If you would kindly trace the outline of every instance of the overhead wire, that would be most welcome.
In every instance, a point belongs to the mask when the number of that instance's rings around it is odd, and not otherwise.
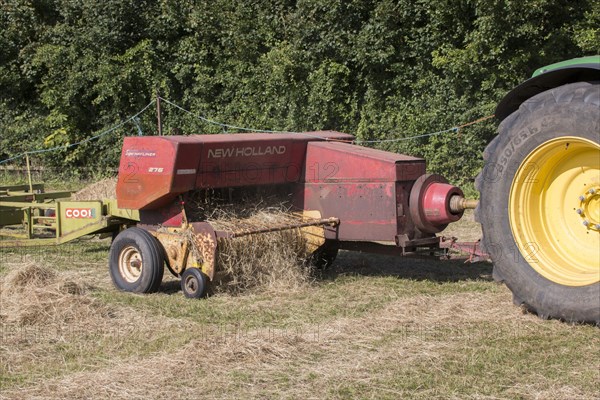
[[[44,153],[53,151],[61,149],[66,149],[71,148],[90,141],[97,139],[110,133],[116,130],[131,121],[135,122],[135,118],[136,118],[144,112],[151,106],[155,103],[156,100],[153,100],[138,112],[125,120],[112,127],[107,129],[96,135],[82,140],[77,142],[65,145],[60,145],[45,149],[41,149],[24,152],[8,159],[0,160],[0,164],[6,163],[10,161],[18,159],[27,155]]]
[[[96,135],[71,144],[55,146],[50,148],[28,151],[0,161],[0,165],[18,159],[27,155],[44,153],[62,149],[68,149],[99,138],[108,134],[116,130],[130,122],[134,123],[139,135],[143,134],[138,122],[138,117],[159,99],[181,111],[193,116],[206,123],[229,129],[235,129],[240,131],[260,133],[282,133],[295,134],[325,140],[340,142],[355,143],[359,145],[364,144],[385,143],[398,142],[434,136],[446,133],[454,132],[459,133],[462,128],[479,123],[494,117],[494,115],[483,117],[470,122],[447,129],[429,133],[386,139],[363,140],[359,139],[351,140],[329,139],[303,132],[299,132],[279,130],[259,129],[245,127],[222,123],[190,111],[167,99],[157,96],[138,112],[114,126],[103,131]]]

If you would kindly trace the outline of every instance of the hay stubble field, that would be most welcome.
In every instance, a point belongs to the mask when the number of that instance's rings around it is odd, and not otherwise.
[[[526,399],[591,399],[600,397],[600,337],[598,327],[542,320],[513,306],[509,290],[491,279],[492,264],[410,259],[341,252],[333,267],[307,283],[272,285],[235,293],[223,292],[197,302],[183,298],[177,280],[167,274],[158,294],[136,295],[119,292],[113,287],[108,274],[107,261],[110,240],[89,239],[54,248],[14,249],[0,251],[0,399],[106,398],[155,399],[188,398],[227,399],[253,398],[326,399],[470,398],[475,399],[521,398]],[[470,213],[449,233],[471,240],[480,234]]]

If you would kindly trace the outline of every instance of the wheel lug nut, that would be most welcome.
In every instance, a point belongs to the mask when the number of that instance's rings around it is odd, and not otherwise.
[[[585,199],[586,198],[582,195],[580,195],[578,199],[581,201],[584,201]]]
[[[600,230],[600,224],[596,224],[595,227],[595,229]]]
[[[576,212],[577,214],[581,215],[583,212],[583,210],[581,209],[577,209]]]
[[[583,221],[583,225],[587,227],[589,225],[589,221],[585,220]]]
[[[588,192],[591,194],[595,194],[595,192],[596,192],[594,188],[590,188]]]

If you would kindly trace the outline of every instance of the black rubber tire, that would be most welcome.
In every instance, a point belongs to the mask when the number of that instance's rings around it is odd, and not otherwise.
[[[114,285],[119,289],[127,292],[142,293],[146,293],[155,292],[161,284],[164,272],[164,259],[162,247],[158,240],[147,231],[137,227],[133,227],[120,232],[113,241],[110,249],[109,258],[109,267],[110,275]],[[140,255],[142,260],[142,270],[137,280],[129,282],[122,274],[119,267],[119,260],[122,252],[126,249],[131,247],[135,248]]]
[[[534,270],[520,252],[513,237],[508,214],[509,195],[514,176],[525,157],[543,143],[566,134],[586,138],[598,143],[600,128],[600,85],[596,82],[577,82],[543,92],[525,102],[499,125],[499,134],[486,148],[484,154],[485,167],[476,179],[476,187],[480,194],[480,203],[474,214],[482,226],[484,247],[489,253],[494,264],[494,278],[505,283],[513,293],[515,304],[521,305],[543,318],[555,318],[571,322],[585,322],[600,323],[600,283],[578,287],[562,285],[545,278]]]
[[[318,270],[323,270],[328,268],[332,265],[336,258],[338,254],[339,250],[339,242],[332,240],[326,240],[326,242],[310,255],[307,261],[308,265],[309,265]]]
[[[181,282],[180,282],[182,291],[185,297],[197,299],[205,296],[207,291],[208,278],[203,272],[196,268],[190,268],[185,270],[181,276]]]

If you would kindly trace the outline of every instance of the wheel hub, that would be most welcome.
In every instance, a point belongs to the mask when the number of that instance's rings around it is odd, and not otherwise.
[[[193,278],[195,277],[188,277],[185,281],[185,285],[187,290],[192,293],[196,291],[198,287],[198,282]]]
[[[600,232],[600,185],[596,184],[591,188],[587,190],[578,197],[578,206],[575,211],[582,220],[582,226],[589,230]]]
[[[549,280],[565,286],[584,286],[594,284],[600,281],[600,252],[599,248],[600,218],[600,144],[587,139],[570,136],[564,136],[547,141],[536,148],[523,160],[516,173],[512,183],[508,207],[510,225],[519,253],[532,268]]]
[[[119,259],[119,263],[118,265],[120,274],[127,282],[132,283],[138,280],[142,273],[143,265],[142,259],[138,249],[133,246],[128,246],[122,250]]]

